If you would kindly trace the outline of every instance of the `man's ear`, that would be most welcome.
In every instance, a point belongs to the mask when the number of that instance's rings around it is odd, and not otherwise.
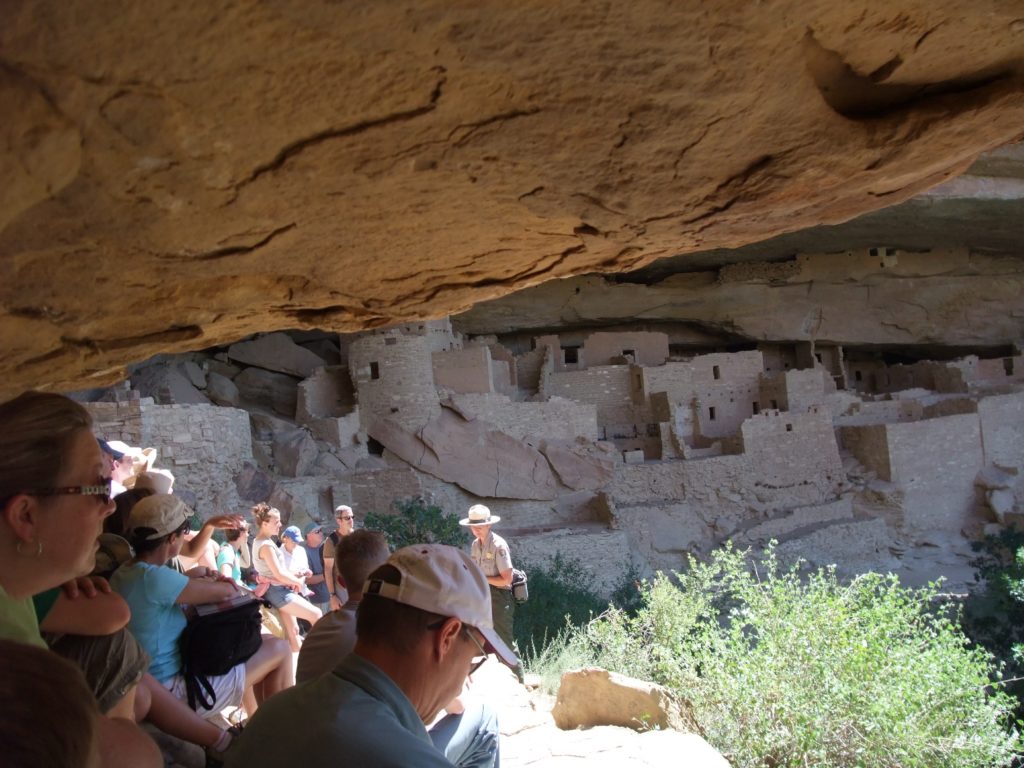
[[[443,659],[451,652],[455,645],[462,628],[462,622],[454,618],[448,618],[436,633],[435,650],[439,659]]]
[[[27,494],[18,494],[7,500],[2,511],[4,519],[12,529],[19,541],[32,542],[36,540],[37,517],[39,510],[38,500]]]

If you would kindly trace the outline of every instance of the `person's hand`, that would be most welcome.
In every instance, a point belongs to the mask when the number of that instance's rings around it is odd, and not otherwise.
[[[211,575],[217,581],[229,583],[237,588],[237,584],[232,577],[223,574],[215,571],[211,571],[209,575]]]
[[[451,715],[456,715],[463,714],[465,710],[465,706],[460,696],[456,696],[452,701],[447,704],[444,708],[447,713]]]
[[[203,525],[212,527],[218,529],[241,529],[245,523],[244,519],[241,515],[235,514],[227,514],[213,516],[207,519]]]
[[[341,602],[336,595],[332,594],[329,601],[331,610],[339,610],[342,606]]]
[[[68,599],[73,600],[81,595],[87,598],[91,598],[100,593],[110,594],[111,590],[110,586],[106,579],[98,576],[86,576],[73,579],[60,586],[64,594]]]

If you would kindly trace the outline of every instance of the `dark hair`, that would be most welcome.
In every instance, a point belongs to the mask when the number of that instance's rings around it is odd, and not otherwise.
[[[360,529],[341,539],[335,550],[334,570],[343,580],[350,594],[361,593],[365,582],[370,573],[383,564],[390,554],[386,537],[382,532]]]
[[[178,529],[162,536],[150,539],[149,537],[156,533],[156,529],[147,527],[138,527],[130,530],[129,542],[137,555],[145,554],[154,551],[167,541],[173,535],[183,536],[189,529],[189,521],[186,520]]]
[[[3,746],[3,763],[23,768],[78,768],[87,764],[93,750],[99,709],[80,669],[68,661],[47,650],[8,640],[0,640],[0,658],[4,658],[4,671],[0,678],[0,710],[5,714],[0,720],[0,742]]]
[[[234,542],[239,540],[244,532],[248,530],[248,523],[246,523],[244,528],[236,529],[227,529],[225,532],[225,537],[228,542]]]
[[[398,653],[410,653],[415,649],[430,625],[446,617],[376,595],[364,594],[357,609],[356,635],[360,642],[385,646]],[[394,566],[385,564],[372,572],[368,578],[380,579],[386,583],[400,584],[401,574]]]
[[[155,494],[152,490],[145,488],[135,488],[126,490],[114,497],[115,507],[115,513],[107,517],[104,521],[104,532],[124,536],[126,532],[131,510],[139,500]]]
[[[24,490],[54,487],[59,484],[72,441],[80,430],[90,428],[92,424],[91,416],[81,404],[57,394],[29,391],[0,405],[0,504]]]

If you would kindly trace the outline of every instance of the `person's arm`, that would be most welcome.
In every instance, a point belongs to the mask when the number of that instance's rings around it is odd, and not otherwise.
[[[44,632],[97,636],[113,634],[127,625],[131,615],[130,607],[120,595],[112,592],[99,592],[90,597],[81,596],[71,600],[63,591],[40,621],[40,630]]]
[[[341,602],[336,593],[337,587],[337,581],[334,576],[335,572],[335,552],[336,546],[332,537],[328,536],[324,543],[322,552],[323,554],[322,559],[324,566],[324,578],[326,583],[329,596],[329,606],[331,610],[338,610],[341,606]]]
[[[499,576],[489,576],[487,580],[489,584],[498,588],[506,589],[511,587],[512,581],[512,563],[510,553],[506,544],[502,541],[496,542],[495,551],[495,564],[499,572]]]
[[[191,559],[199,559],[206,551],[207,545],[215,529],[239,529],[245,524],[241,515],[218,515],[206,520],[198,533],[191,539],[184,542],[181,548],[180,555]]]
[[[222,575],[233,579],[234,565],[237,556],[233,547],[229,544],[221,548],[217,558],[218,571]]]
[[[175,603],[198,605],[209,603],[215,603],[232,598],[239,593],[237,586],[231,581],[199,579],[189,579],[188,585],[182,590]]]
[[[499,588],[507,588],[511,587],[512,581],[512,570],[510,567],[509,569],[501,571],[499,576],[493,577],[487,577],[488,583]]]

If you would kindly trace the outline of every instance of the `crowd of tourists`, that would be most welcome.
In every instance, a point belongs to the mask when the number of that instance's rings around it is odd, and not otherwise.
[[[198,523],[188,505],[173,492],[174,475],[155,466],[159,451],[96,439],[87,409],[57,394],[29,392],[0,405],[0,651],[5,662],[0,672],[0,750],[9,764],[29,768],[162,766],[163,758],[150,734],[153,729],[205,748],[207,766],[279,766],[285,761],[338,762],[363,766],[498,766],[500,753],[497,721],[485,697],[463,695],[473,671],[492,654],[522,676],[512,643],[512,564],[507,543],[490,530],[500,520],[483,505],[472,506],[461,523],[474,533],[471,551],[423,543],[391,552],[382,533],[356,528],[353,508],[343,504],[335,510],[336,529],[327,536],[319,523],[285,526],[280,511],[262,502],[243,515],[228,511]]]

